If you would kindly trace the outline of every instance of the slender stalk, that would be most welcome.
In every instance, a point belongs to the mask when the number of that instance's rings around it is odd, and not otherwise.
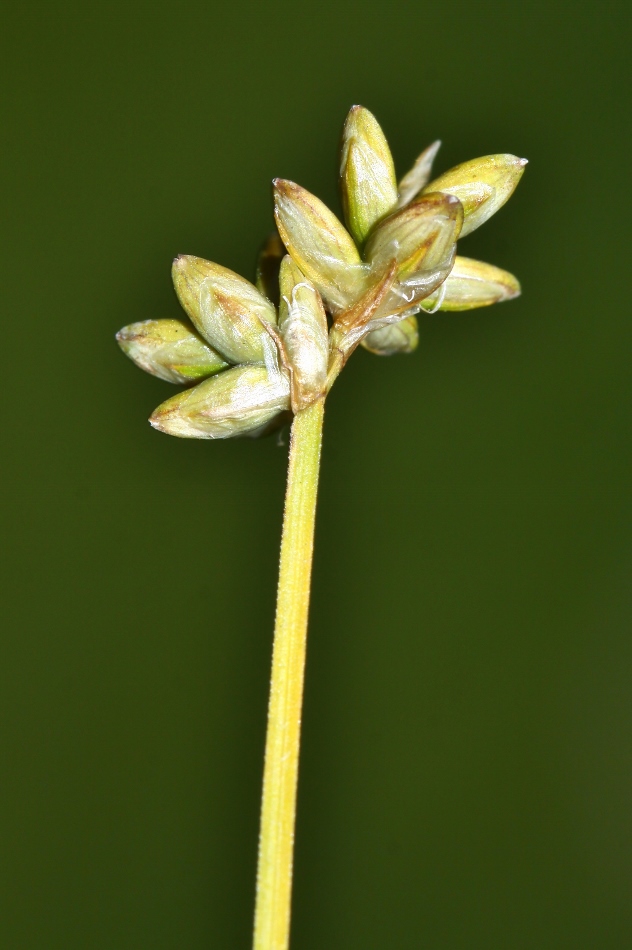
[[[320,400],[296,414],[292,426],[282,539],[264,770],[254,933],[254,950],[287,950],[289,943],[294,832],[302,702],[315,516],[324,407],[324,401]]]

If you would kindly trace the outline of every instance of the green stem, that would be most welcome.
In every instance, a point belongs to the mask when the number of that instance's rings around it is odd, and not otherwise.
[[[281,550],[263,785],[254,935],[254,950],[287,950],[289,942],[293,853],[300,731],[314,529],[324,408],[322,399],[297,413],[292,426]]]

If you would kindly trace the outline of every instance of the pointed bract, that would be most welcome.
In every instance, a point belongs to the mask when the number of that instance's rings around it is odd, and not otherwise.
[[[452,269],[456,255],[456,244],[450,244],[443,248],[442,255],[436,254],[428,255],[419,269],[402,280],[396,281],[372,318],[370,326],[372,330],[396,323],[419,312],[425,302],[437,289],[441,288]]]
[[[149,420],[153,427],[165,433],[179,437],[212,439],[261,434],[278,413],[288,409],[290,404],[290,390],[288,377],[281,373],[270,373],[267,367],[262,365],[234,367],[190,389],[176,395],[159,406]]]
[[[355,328],[363,328],[373,317],[388,297],[397,281],[397,265],[395,261],[391,261],[390,266],[385,270],[378,279],[374,279],[368,290],[354,302],[352,306],[337,316],[334,322],[333,330],[344,329],[345,332]]]
[[[388,142],[379,124],[371,112],[360,106],[353,106],[348,114],[343,130],[340,173],[342,202],[347,227],[359,245],[363,244],[374,225],[396,207],[398,194],[394,165]]]
[[[356,302],[353,306],[337,317],[330,331],[329,338],[330,355],[328,373],[328,383],[329,387],[353,352],[371,330],[381,328],[382,323],[376,324],[375,317],[389,298],[396,283],[396,265],[393,261],[390,267]]]
[[[465,236],[485,222],[507,201],[515,189],[523,174],[527,161],[510,154],[498,154],[483,157],[466,162],[455,167],[435,179],[425,188],[424,193],[442,191],[456,196],[463,203],[465,216],[461,237]]]
[[[265,343],[268,338],[264,323],[276,324],[276,312],[272,303],[258,291],[255,286],[229,269],[197,257],[182,255],[175,259],[173,266],[173,280],[180,302],[197,329],[213,347],[230,363],[250,363],[263,361]]]
[[[328,359],[328,328],[326,314],[319,294],[298,268],[289,255],[282,260],[280,271],[280,288],[281,300],[279,314],[279,327],[286,354],[292,369],[293,405],[295,412],[312,402],[322,394],[326,380]]]
[[[292,182],[279,179],[274,181],[275,220],[282,240],[298,267],[317,289],[330,310],[335,313],[348,307],[361,293],[366,280],[366,268],[362,263],[357,249],[351,237],[342,224],[323,202],[301,187]]]
[[[362,341],[362,346],[369,351],[377,355],[387,356],[412,353],[417,348],[419,340],[418,325],[416,316],[410,316],[395,323],[369,333]]]
[[[424,265],[420,270],[411,275],[404,281],[399,282],[393,291],[401,297],[399,308],[393,312],[405,313],[408,311],[414,313],[418,312],[423,301],[441,287],[451,271],[456,257],[456,245],[452,245],[445,257],[432,267]],[[392,306],[390,300],[388,304]]]
[[[178,320],[168,319],[139,321],[122,328],[116,335],[116,339],[124,353],[146,372],[172,383],[188,383],[195,382],[219,372],[229,365],[187,325]]]
[[[508,272],[489,264],[457,255],[452,271],[439,292],[424,300],[424,309],[439,303],[438,309],[444,311],[462,311],[490,305],[517,297],[520,293],[520,285],[517,279]]]
[[[403,208],[424,188],[430,179],[432,164],[441,145],[441,141],[437,140],[425,149],[417,159],[413,167],[402,179],[399,184],[399,192],[398,207]]]

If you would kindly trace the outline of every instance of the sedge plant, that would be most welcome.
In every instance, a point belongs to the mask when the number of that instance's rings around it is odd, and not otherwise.
[[[188,320],[160,319],[131,324],[116,334],[121,348],[141,369],[185,388],[159,406],[148,421],[159,431],[178,437],[209,439],[264,435],[291,421],[288,473],[282,535],[263,784],[253,950],[287,950],[289,943],[292,870],[301,715],[315,517],[325,400],[356,346],[382,356],[413,353],[418,343],[418,312],[464,311],[508,300],[521,293],[517,278],[495,266],[457,255],[457,241],[481,225],[509,199],[522,175],[527,161],[510,154],[490,155],[461,164],[431,180],[432,164],[441,143],[429,145],[398,184],[389,145],[377,121],[367,109],[354,105],[347,117],[342,134],[340,184],[345,226],[318,198],[291,181],[277,179],[273,182],[276,229],[260,250],[255,284],[222,266],[194,256],[180,255],[173,263],[174,288]]]

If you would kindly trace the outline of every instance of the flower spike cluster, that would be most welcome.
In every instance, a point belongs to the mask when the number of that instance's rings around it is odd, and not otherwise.
[[[481,225],[508,200],[521,178],[527,161],[508,154],[487,156],[461,164],[431,181],[431,170],[440,142],[429,145],[398,185],[388,141],[371,112],[355,105],[347,115],[342,138],[340,181],[345,225],[316,197],[292,181],[274,180],[274,209],[277,231],[265,241],[258,260],[256,286],[228,269],[194,256],[179,256],[172,267],[175,290],[189,321],[151,320],[126,326],[116,335],[121,348],[141,368],[165,380],[191,386],[160,405],[149,419],[154,428],[179,437],[210,438],[265,434],[327,393],[352,352],[360,344],[378,356],[413,352],[418,342],[416,313],[467,310],[514,298],[520,293],[519,283],[510,273],[488,264],[456,255],[457,240]]]

